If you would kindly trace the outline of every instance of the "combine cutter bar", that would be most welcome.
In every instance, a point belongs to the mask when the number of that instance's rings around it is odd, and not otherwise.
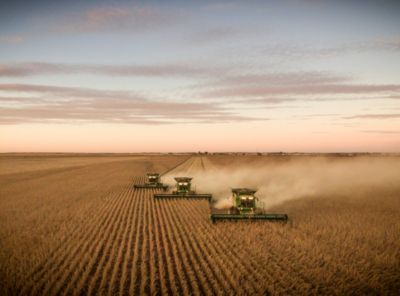
[[[154,198],[161,199],[177,198],[184,199],[206,199],[210,201],[211,201],[212,195],[210,194],[185,194],[187,195],[181,194],[154,194]]]
[[[138,189],[142,188],[147,189],[163,189],[165,192],[168,188],[168,186],[166,185],[151,185],[141,184],[137,184],[133,186],[135,187],[133,188]]]
[[[210,217],[211,222],[214,223],[219,220],[261,220],[278,221],[285,222],[288,220],[288,216],[285,214],[259,214],[249,215],[243,214],[245,215],[235,214],[211,214]]]

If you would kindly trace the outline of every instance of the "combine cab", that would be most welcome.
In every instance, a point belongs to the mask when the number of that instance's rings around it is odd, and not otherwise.
[[[211,201],[212,194],[200,194],[195,192],[191,187],[191,182],[192,178],[184,177],[177,177],[175,178],[176,182],[176,186],[175,190],[171,193],[167,194],[164,193],[160,194],[155,194],[154,197],[159,199],[166,198],[181,198],[202,199],[207,199]]]
[[[210,218],[213,223],[220,220],[258,220],[281,221],[286,222],[289,217],[285,214],[279,214],[267,213],[262,209],[257,207],[257,203],[258,199],[255,195],[255,190],[244,188],[236,188],[232,190],[232,200],[233,206],[228,210],[215,210],[211,213]]]
[[[156,173],[148,173],[147,175],[148,181],[144,184],[135,184],[134,187],[135,189],[144,188],[150,188],[163,189],[165,192],[168,188],[168,186],[160,182],[160,174]]]

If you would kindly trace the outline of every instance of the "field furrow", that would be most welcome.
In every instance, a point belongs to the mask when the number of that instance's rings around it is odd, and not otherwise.
[[[101,234],[100,229],[105,226],[106,226],[116,211],[120,211],[119,203],[120,203],[124,193],[128,189],[126,188],[116,196],[115,203],[110,203],[104,212],[99,215],[105,215],[105,219],[103,223],[90,223],[91,227],[86,230],[84,226],[77,235],[74,240],[70,240],[64,247],[64,256],[61,258],[54,258],[54,262],[50,263],[50,268],[46,270],[45,274],[42,275],[32,291],[32,294],[37,294],[39,291],[48,289],[57,283],[62,276],[65,275],[68,268],[74,260],[78,263],[82,259],[78,256],[87,254],[90,247],[90,244],[95,234]]]
[[[108,247],[115,238],[117,230],[126,211],[128,201],[126,197],[129,190],[128,188],[123,194],[118,204],[117,203],[118,210],[109,218],[109,222],[103,227],[98,227],[93,231],[94,235],[90,238],[86,238],[80,242],[78,242],[78,247],[82,241],[84,243],[84,247],[79,249],[80,252],[72,258],[67,267],[63,269],[64,271],[62,275],[58,277],[56,287],[50,286],[48,290],[59,294],[62,291],[68,292],[71,287],[75,287],[75,283],[83,273],[78,270],[89,272],[95,269],[99,270],[99,266],[101,266],[102,259],[108,256]]]
[[[140,211],[140,207],[141,203],[140,200],[140,196],[136,198],[137,193],[135,189],[135,191],[131,192],[130,198],[135,200],[135,206],[132,214],[132,218],[130,222],[130,230],[127,234],[128,236],[124,242],[124,247],[123,256],[121,260],[121,268],[120,275],[117,279],[117,281],[114,286],[109,292],[114,295],[118,294],[122,295],[128,292],[125,288],[126,282],[128,282],[130,278],[130,274],[132,267],[132,258],[130,257],[131,251],[134,247],[134,240],[136,236],[136,228],[141,218]]]
[[[254,293],[254,287],[251,281],[243,283],[238,287],[236,283],[244,281],[244,277],[247,276],[251,277],[253,269],[244,265],[240,260],[240,258],[237,254],[233,253],[232,245],[229,244],[230,240],[218,240],[216,241],[212,234],[214,229],[210,228],[210,222],[205,218],[207,213],[208,205],[206,202],[199,204],[192,200],[185,209],[192,217],[199,216],[199,223],[203,224],[203,228],[195,240],[204,245],[204,249],[207,250],[206,254],[213,254],[215,258],[212,258],[213,265],[220,268],[219,274],[225,274],[225,281],[229,281],[230,287],[229,289],[233,289],[240,292],[243,288],[243,293],[246,291]],[[204,241],[209,243],[204,244]],[[202,237],[205,239],[200,240]]]
[[[233,289],[234,285],[233,281],[224,277],[225,266],[221,266],[221,258],[217,258],[217,256],[221,256],[222,251],[213,249],[212,244],[208,239],[209,238],[200,231],[199,232],[200,227],[204,227],[204,221],[202,216],[194,215],[188,209],[187,205],[190,203],[194,203],[196,207],[204,205],[207,201],[194,201],[186,200],[177,205],[173,206],[171,209],[177,219],[176,223],[182,226],[181,230],[188,239],[187,242],[191,251],[190,254],[194,254],[199,262],[200,266],[199,272],[204,276],[206,284],[208,282],[210,286],[206,286],[207,290],[212,288],[215,291],[228,291]],[[182,212],[190,214],[186,217],[191,217],[192,223],[183,218],[179,213],[183,213]],[[212,258],[215,254],[216,258]]]
[[[144,221],[143,217],[145,209],[145,202],[143,198],[143,194],[138,194],[137,192],[144,192],[141,190],[136,191],[135,197],[139,199],[140,206],[139,210],[140,216],[139,222],[136,226],[135,233],[134,232],[135,239],[135,243],[132,247],[129,252],[128,260],[132,260],[132,266],[127,277],[127,280],[125,281],[124,290],[128,292],[131,296],[135,290],[140,289],[142,279],[141,272],[141,267],[142,247],[144,240],[143,233]]]
[[[33,272],[29,275],[24,287],[22,291],[24,295],[26,293],[32,290],[34,286],[38,285],[39,281],[44,278],[45,274],[50,272],[49,269],[50,267],[58,268],[62,265],[69,253],[68,250],[66,253],[66,246],[72,246],[71,241],[78,238],[83,232],[82,225],[77,225],[72,231],[69,236],[65,236],[61,243],[49,255]],[[113,196],[112,200],[108,202],[102,202],[101,206],[98,210],[99,216],[101,216],[103,212],[107,211],[110,206],[113,207],[122,193],[124,188],[119,189],[111,191],[104,196]],[[86,225],[90,225],[92,217],[88,216],[84,223]]]
[[[199,264],[198,258],[196,258],[193,250],[188,242],[191,240],[194,233],[188,235],[182,231],[182,225],[178,222],[179,215],[182,215],[182,211],[178,214],[172,210],[174,207],[181,208],[179,204],[185,201],[170,200],[161,201],[164,202],[164,206],[166,210],[167,217],[171,222],[174,226],[172,229],[179,243],[183,250],[182,256],[184,261],[184,265],[188,278],[190,278],[190,283],[192,283],[190,289],[195,294],[202,294],[209,289],[206,278],[204,276],[204,272]]]
[[[174,273],[175,284],[178,288],[180,292],[186,294],[193,290],[192,284],[189,279],[188,268],[187,254],[183,246],[182,238],[177,234],[176,229],[177,225],[174,224],[169,213],[168,208],[164,204],[169,202],[168,199],[160,202],[156,202],[160,211],[159,221],[165,228],[165,234],[168,238],[169,244],[168,248],[170,248],[169,257],[167,260],[171,260],[173,263],[175,274]]]

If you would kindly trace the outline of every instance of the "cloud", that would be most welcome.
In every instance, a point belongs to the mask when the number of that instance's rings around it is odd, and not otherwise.
[[[366,114],[343,117],[345,119],[387,119],[400,118],[400,113],[398,114]]]
[[[333,46],[323,46],[313,43],[296,43],[296,44],[285,42],[273,42],[269,41],[267,44],[253,45],[249,45],[245,50],[247,54],[251,54],[256,57],[263,57],[267,56],[271,57],[284,58],[284,60],[295,61],[302,59],[324,59],[331,58],[348,54],[358,54],[368,52],[375,52],[379,51],[390,52],[400,52],[400,36],[392,36],[390,37],[380,38],[361,41],[338,43]],[[233,47],[229,49],[229,54],[237,56],[243,53],[243,48],[237,48]],[[223,54],[226,55],[226,49]]]
[[[382,134],[400,134],[400,131],[386,130],[364,130],[361,132],[365,133]]]
[[[197,45],[201,44],[201,45],[210,43],[219,42],[226,42],[228,39],[239,36],[243,31],[232,27],[227,27],[219,26],[221,27],[216,27],[203,29],[198,31],[191,32],[185,39],[186,45],[189,41],[189,43],[197,46]]]
[[[166,9],[161,10],[155,7],[145,6],[105,6],[92,8],[73,18],[70,18],[62,24],[60,30],[64,32],[75,33],[102,31],[125,31],[129,32],[136,31],[142,31],[150,29],[159,28],[179,22],[183,15],[181,12],[174,11],[170,11]]]
[[[238,2],[228,1],[224,1],[226,2],[215,2],[204,5],[204,9],[212,11],[227,11],[234,10],[240,8],[240,6]]]
[[[0,36],[0,45],[1,43],[6,44],[16,44],[21,43],[25,40],[24,39],[22,36],[18,35],[2,35],[4,36]]]
[[[360,94],[372,94],[392,92],[400,92],[400,85],[395,84],[379,85],[353,84],[318,84],[310,85],[306,84],[300,85],[273,86],[269,86],[266,80],[266,86],[259,85],[236,87],[235,86],[218,89],[205,92],[202,96],[209,97],[226,97],[224,98],[235,97],[245,98],[252,97],[261,97],[289,95],[315,95]]]
[[[346,76],[333,74],[325,72],[312,72],[303,71],[301,72],[278,72],[259,74],[247,74],[226,76],[213,82],[207,82],[207,86],[211,85],[218,87],[231,87],[234,85],[267,85],[281,86],[300,85],[331,84],[332,83],[348,82],[350,78]]]
[[[323,72],[287,72],[285,73],[252,74],[232,75],[198,84],[192,88],[199,90],[200,97],[204,98],[221,99],[229,100],[237,102],[272,103],[290,102],[304,100],[312,101],[345,100],[384,99],[398,99],[400,92],[400,84],[357,84],[353,82],[351,77],[344,76]]]
[[[327,96],[329,97],[321,96],[295,96],[291,97],[283,96],[276,96],[257,98],[259,97],[251,98],[247,97],[245,98],[235,99],[234,102],[237,103],[247,104],[251,103],[252,105],[265,106],[271,109],[271,105],[275,105],[284,103],[303,102],[318,102],[341,101],[357,101],[374,100],[395,99],[399,99],[392,96],[387,96],[383,95],[381,96],[359,96],[343,97]],[[285,108],[292,108],[295,106],[291,105],[289,106],[285,106]]]
[[[263,118],[245,117],[217,103],[198,103],[174,101],[157,98],[149,98],[133,92],[123,91],[98,90],[94,89],[24,84],[0,84],[0,91],[23,93],[28,96],[19,98],[14,96],[0,97],[0,124],[13,124],[31,122],[108,122],[120,123],[151,124],[194,123],[207,123],[264,120]]]
[[[146,76],[157,77],[155,76],[166,77],[170,76],[174,77],[178,76],[183,77],[194,77],[215,75],[223,73],[226,69],[213,67],[197,66],[186,64],[168,64],[142,65],[138,64],[124,65],[112,65],[90,64],[72,64],[54,63],[32,62],[25,63],[5,64],[0,64],[0,77],[20,77],[53,74],[68,74],[87,73],[96,75],[115,76]]]

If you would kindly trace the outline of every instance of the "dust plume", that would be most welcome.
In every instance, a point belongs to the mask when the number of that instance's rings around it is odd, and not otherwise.
[[[212,159],[204,162],[205,170],[198,165],[191,165],[189,171],[179,170],[179,174],[193,177],[193,183],[198,192],[213,194],[213,198],[217,200],[216,207],[221,208],[228,208],[232,205],[230,200],[231,188],[242,187],[257,189],[256,195],[259,199],[261,207],[268,208],[282,203],[289,200],[307,197],[316,197],[337,196],[355,198],[359,198],[374,189],[391,190],[400,183],[400,158],[392,157],[357,157],[344,158],[322,157],[309,157],[305,158],[280,160],[264,158],[246,163],[245,161],[232,163],[224,166],[211,165]],[[171,172],[166,179],[170,186],[174,184],[173,177],[175,172]]]

